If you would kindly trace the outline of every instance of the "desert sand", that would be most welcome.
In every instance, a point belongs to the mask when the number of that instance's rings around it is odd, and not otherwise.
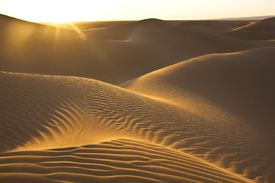
[[[188,21],[167,21],[156,19],[126,22],[79,23],[76,31],[68,25],[58,27],[27,22],[2,15],[0,19],[0,152],[0,182],[7,183],[28,182],[77,183],[88,182],[137,183],[156,182],[161,183],[210,182],[231,183],[275,182],[275,123],[275,18],[251,21],[238,20]]]

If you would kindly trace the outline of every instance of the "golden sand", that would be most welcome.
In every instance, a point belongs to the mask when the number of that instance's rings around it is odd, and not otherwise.
[[[274,99],[275,87],[275,45],[274,18],[254,22],[234,21],[196,21],[172,23],[156,19],[151,19],[103,27],[86,27],[81,30],[88,40],[83,40],[73,30],[36,24],[1,16],[0,47],[0,182],[8,183],[15,182],[51,182],[55,183],[110,182],[124,183],[129,182],[165,182],[169,183],[198,182],[236,182],[259,182],[274,183],[275,179],[274,115],[275,103]]]

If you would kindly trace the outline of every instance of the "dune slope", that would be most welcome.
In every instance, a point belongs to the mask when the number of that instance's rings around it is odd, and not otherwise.
[[[259,152],[255,147],[261,146],[252,135],[255,131],[228,114],[221,112],[212,117],[197,113],[193,110],[184,109],[173,104],[168,101],[156,99],[128,91],[112,85],[90,79],[62,76],[53,76],[9,73],[1,72],[1,92],[1,102],[1,139],[0,143],[2,152],[1,157],[6,158],[5,152],[14,153],[29,150],[34,153],[38,151],[38,155],[47,149],[83,146],[87,144],[93,144],[110,140],[123,139],[128,139],[136,141],[143,140],[160,145],[164,148],[171,148],[181,152],[187,152],[195,155],[206,164],[205,159],[212,162],[220,159],[221,151],[226,150],[230,153],[223,157],[222,167],[230,168],[230,172],[242,173],[246,166],[238,161],[245,161],[255,169],[255,163],[264,163],[265,159],[259,158],[266,152]],[[14,174],[1,174],[4,180],[10,180],[9,175],[13,177]],[[236,127],[241,131],[231,133]],[[249,154],[244,160],[242,154]],[[234,152],[239,152],[236,159]],[[252,176],[248,175],[249,178],[257,178]],[[223,139],[225,135],[229,139]],[[223,122],[219,121],[225,117]],[[164,182],[169,182],[167,178]],[[244,134],[242,129],[246,130]]]
[[[185,109],[189,109],[199,114],[203,114],[211,117],[223,112],[231,114],[240,119],[246,124],[255,130],[254,136],[262,143],[263,147],[257,147],[263,152],[271,158],[265,162],[273,164],[275,150],[273,146],[274,134],[274,123],[275,118],[274,113],[275,104],[273,95],[275,91],[275,86],[271,83],[275,83],[273,70],[274,66],[275,48],[266,48],[243,52],[239,52],[230,54],[216,54],[199,57],[164,68],[145,75],[120,85],[131,90],[168,101],[172,102],[176,105],[180,106]],[[223,156],[227,156],[226,151],[220,151],[221,154],[225,153]],[[235,155],[238,156],[237,154],[242,152],[235,151]],[[236,128],[232,133],[236,133]],[[274,180],[274,174],[271,179]],[[220,120],[226,121],[224,118]]]
[[[264,119],[267,123],[275,119],[273,112],[274,108],[273,95],[275,88],[273,84],[275,82],[274,77],[273,69],[275,65],[274,59],[275,55],[275,48],[264,48],[229,54],[213,54],[199,57],[173,65],[145,75],[136,79],[132,80],[121,85],[134,91],[167,99],[176,102],[180,102],[180,99],[185,100],[189,100],[181,96],[180,90],[188,91],[199,95],[227,109],[232,112],[237,113],[241,116],[251,116],[250,120],[254,119],[258,116],[257,120]],[[168,92],[170,88],[174,88],[180,91],[174,92]],[[250,114],[252,110],[254,113]]]

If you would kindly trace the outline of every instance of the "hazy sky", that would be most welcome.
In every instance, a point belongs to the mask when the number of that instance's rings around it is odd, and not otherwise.
[[[0,0],[0,13],[30,21],[71,21],[116,20],[138,20],[148,18],[158,18],[167,20],[204,19],[210,19],[232,17],[260,16],[263,15],[275,15],[275,0]]]

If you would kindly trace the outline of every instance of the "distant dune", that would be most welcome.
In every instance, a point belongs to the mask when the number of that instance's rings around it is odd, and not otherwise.
[[[188,26],[189,27],[197,27],[209,29],[214,30],[230,30],[236,28],[236,26],[226,23],[219,21],[221,22],[209,20],[207,21],[187,21],[180,24],[180,26],[184,26],[184,27]]]
[[[219,20],[230,20],[228,21],[237,20],[242,20],[240,21],[244,20],[253,21],[257,21],[269,18],[274,17],[274,15],[268,15],[266,16],[259,16],[245,17],[240,17],[230,18],[226,18],[216,19]]]
[[[210,53],[221,53],[239,51],[261,47],[275,45],[275,43],[253,43],[228,36],[221,35],[215,32],[194,27],[173,25],[167,22],[156,19],[149,19],[132,23],[99,29],[83,30],[88,39],[84,41],[75,33],[69,30],[44,26],[38,29],[36,24],[25,22],[17,22],[8,24],[0,31],[1,39],[6,41],[0,43],[1,51],[0,49],[1,60],[0,67],[7,71],[32,73],[43,74],[55,74],[81,76],[97,79],[115,84],[119,84],[157,69],[188,59]],[[33,27],[26,32],[25,30],[26,26]]]
[[[204,182],[236,182],[259,182],[274,183],[275,179],[274,115],[275,103],[274,97],[275,89],[275,46],[273,26],[274,18],[257,21],[186,21],[170,22],[153,18],[134,22],[96,24],[86,24],[82,30],[59,28],[22,21],[5,16],[0,16],[0,122],[0,182],[7,183],[15,182],[46,183],[114,182],[119,183],[134,182],[138,183],[153,182],[163,183]]]
[[[258,31],[271,32],[275,31],[275,17],[271,17],[273,18],[270,18],[262,20],[256,22],[252,22],[248,25],[241,27],[237,28],[237,30],[243,30]]]

